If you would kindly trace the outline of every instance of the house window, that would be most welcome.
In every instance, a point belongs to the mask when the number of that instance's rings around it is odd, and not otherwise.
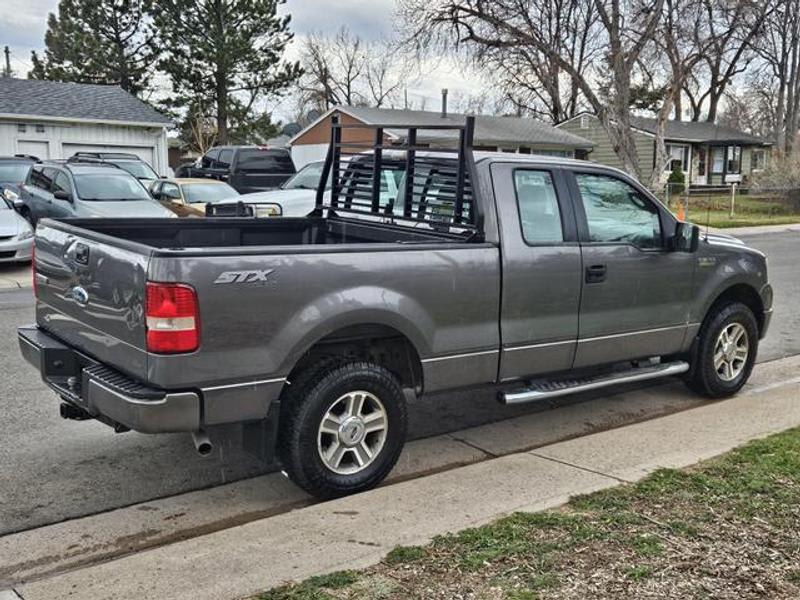
[[[45,132],[45,128],[43,124],[36,124],[35,129],[37,133],[43,133]]]
[[[741,169],[741,146],[729,146],[727,149],[727,173],[732,174],[739,174]]]
[[[683,172],[689,172],[689,146],[674,144],[666,144],[666,148],[668,159],[665,167],[665,171],[672,171],[676,163],[678,164]]]
[[[26,131],[26,124],[20,123],[18,125],[18,132],[21,133],[25,133]]]
[[[588,115],[581,115],[580,120],[580,129],[588,129],[589,127],[589,119]]]
[[[720,146],[716,146],[712,148],[712,173],[719,174],[723,173],[723,169],[725,158],[725,148]]]
[[[766,157],[764,149],[755,149],[752,151],[751,164],[751,171],[759,170],[764,168],[766,163]]]

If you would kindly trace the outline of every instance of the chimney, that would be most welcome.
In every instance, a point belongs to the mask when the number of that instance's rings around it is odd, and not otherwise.
[[[447,110],[447,103],[448,89],[444,88],[446,89],[442,89],[442,110],[441,117],[446,119],[448,115]]]

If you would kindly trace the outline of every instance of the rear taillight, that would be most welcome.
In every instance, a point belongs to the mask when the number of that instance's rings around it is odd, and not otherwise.
[[[148,352],[166,354],[191,352],[199,348],[199,312],[196,292],[191,286],[180,284],[147,282],[146,287],[146,295],[145,308],[147,332],[146,336]]]
[[[34,297],[38,297],[38,293],[36,271],[36,246],[33,242],[31,252],[31,269],[32,285]]]

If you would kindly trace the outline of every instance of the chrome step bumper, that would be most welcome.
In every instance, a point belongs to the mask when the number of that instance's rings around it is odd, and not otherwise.
[[[531,386],[522,390],[500,394],[500,401],[505,404],[518,404],[553,398],[596,389],[618,384],[643,381],[686,373],[690,367],[689,363],[682,361],[656,364],[596,376],[578,379],[548,380],[533,382]]]

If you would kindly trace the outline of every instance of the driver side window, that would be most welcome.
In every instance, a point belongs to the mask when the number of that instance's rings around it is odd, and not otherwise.
[[[659,212],[655,205],[639,191],[627,183],[612,176],[576,173],[575,176],[586,215],[591,242],[606,243],[629,243],[643,249],[657,249],[663,246]]]

